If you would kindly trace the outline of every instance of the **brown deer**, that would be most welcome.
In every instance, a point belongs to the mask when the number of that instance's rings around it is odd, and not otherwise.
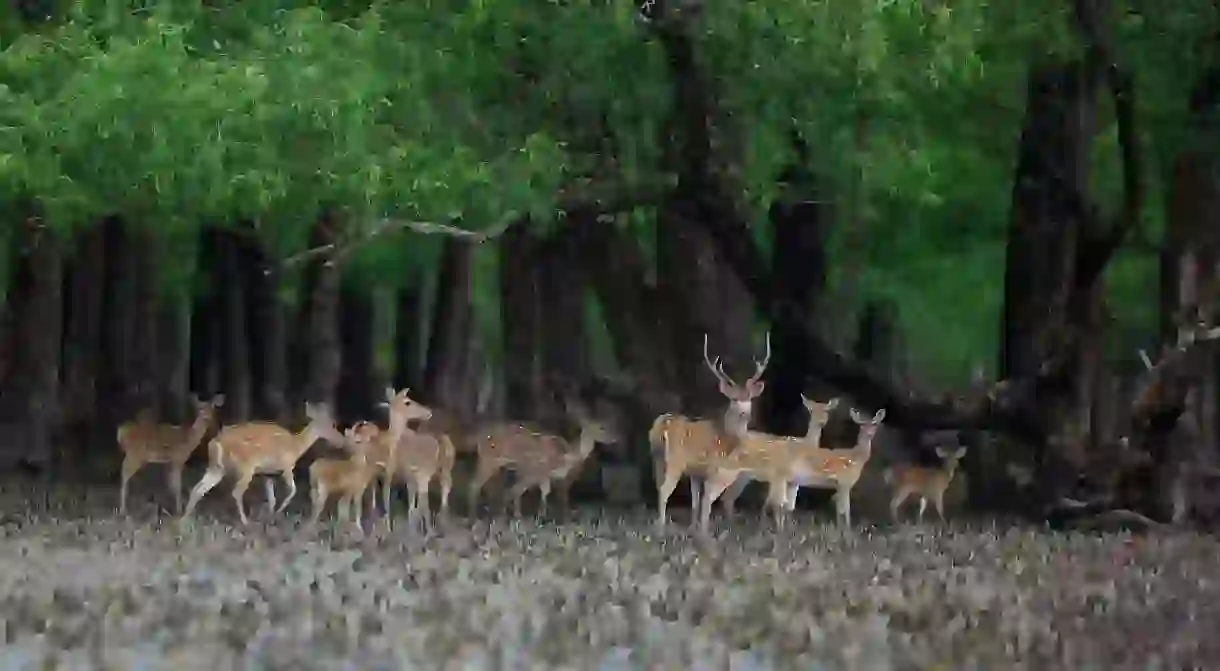
[[[345,445],[352,454],[348,459],[318,459],[310,466],[311,494],[314,506],[314,523],[318,518],[330,492],[340,492],[343,497],[340,502],[342,516],[349,499],[356,504],[355,517],[359,525],[364,492],[372,480],[381,475],[388,486],[390,470],[394,462],[394,451],[409,422],[414,419],[427,419],[431,410],[409,398],[409,388],[398,391],[386,387],[385,392],[386,401],[380,404],[389,411],[389,430],[384,432],[371,422],[358,422],[345,432]],[[387,491],[386,497],[387,505],[389,500]]]
[[[316,527],[330,494],[338,494],[337,519],[341,522],[349,520],[363,533],[361,522],[361,503],[364,493],[375,474],[385,465],[369,461],[369,455],[372,445],[380,434],[368,431],[357,425],[345,430],[345,445],[351,456],[346,459],[321,458],[314,461],[309,468],[312,511],[309,527]]]
[[[447,434],[435,434],[419,432],[407,426],[399,440],[392,460],[394,477],[408,485],[408,524],[425,531],[432,516],[429,494],[432,482],[437,481],[440,491],[439,516],[442,520],[447,519],[449,511],[449,500],[452,489],[453,470],[456,460],[456,447]],[[389,509],[387,500],[387,522],[389,519]]]
[[[936,453],[942,460],[942,465],[938,467],[929,467],[911,464],[901,464],[886,469],[882,474],[886,483],[894,487],[895,492],[890,504],[891,516],[897,521],[900,508],[907,498],[914,494],[920,495],[918,522],[922,524],[922,519],[928,503],[930,499],[940,519],[944,522],[943,501],[944,493],[952,481],[961,459],[968,450],[964,446],[952,451],[942,447],[936,448]]]
[[[383,432],[374,424],[362,422],[359,429],[375,438],[371,447],[370,461],[382,465],[374,480],[379,481],[385,513],[389,516],[391,491],[394,475],[395,455],[400,446],[403,436],[409,431],[408,426],[410,421],[415,420],[428,421],[433,415],[432,410],[409,397],[409,387],[397,392],[390,388],[386,388],[385,392],[387,400],[381,403],[379,407],[387,408],[390,416],[389,431]],[[374,486],[370,489],[371,499],[370,515],[375,511],[378,487]]]
[[[189,518],[200,500],[223,479],[227,472],[237,477],[232,493],[242,525],[249,524],[242,499],[254,475],[278,473],[289,489],[288,495],[278,508],[274,507],[274,484],[268,480],[267,487],[269,507],[274,514],[282,513],[296,494],[296,486],[293,476],[293,469],[302,455],[318,440],[325,440],[337,445],[343,445],[346,439],[335,427],[333,417],[327,405],[306,402],[304,410],[309,422],[301,432],[294,433],[277,424],[269,422],[250,422],[225,427],[209,444],[209,465],[204,475],[191,492],[189,500],[182,518]]]
[[[677,413],[666,413],[656,418],[649,432],[658,489],[658,526],[664,526],[667,519],[667,503],[682,476],[687,475],[691,477],[692,510],[699,510],[702,496],[702,483],[696,478],[704,478],[714,459],[730,452],[747,430],[752,413],[753,400],[763,393],[766,384],[760,380],[771,358],[769,332],[766,338],[766,352],[762,361],[755,361],[755,374],[739,386],[724,371],[720,359],[710,360],[708,353],[708,339],[705,333],[703,355],[705,364],[719,380],[719,392],[730,401],[721,419],[697,420]]]
[[[789,473],[789,483],[807,487],[836,489],[835,499],[837,515],[847,526],[851,526],[850,503],[850,493],[861,477],[864,467],[871,457],[872,443],[886,413],[885,409],[880,409],[871,419],[852,408],[851,413],[852,420],[860,426],[857,441],[853,448],[845,450],[841,449],[810,448],[802,451],[793,459]],[[784,507],[794,504],[785,497]]]
[[[779,440],[785,449],[808,446],[819,447],[823,430],[840,401],[837,397],[823,403],[814,401],[801,394],[802,404],[810,416],[805,436],[795,438],[750,432],[750,441],[761,440],[764,445],[766,440],[772,438]],[[772,485],[772,491],[768,498],[769,503],[783,506],[786,511],[794,511],[799,485],[794,483],[787,483],[776,491],[777,484]],[[728,512],[734,509],[736,500],[752,478],[743,473],[720,497],[721,504]],[[772,480],[764,480],[770,484]]]
[[[224,404],[225,398],[223,394],[219,394],[209,401],[202,401],[192,394],[191,400],[196,409],[195,421],[189,426],[181,426],[153,423],[148,413],[143,411],[134,421],[122,423],[117,430],[117,442],[123,455],[121,470],[120,513],[125,515],[129,481],[145,465],[155,463],[168,465],[168,486],[174,496],[175,514],[180,514],[182,510],[182,475],[187,462],[215,421],[218,409]]]

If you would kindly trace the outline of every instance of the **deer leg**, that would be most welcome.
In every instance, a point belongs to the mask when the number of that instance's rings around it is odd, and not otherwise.
[[[289,491],[285,499],[275,511],[276,514],[283,513],[297,493],[297,489],[292,469],[291,467],[281,472],[281,478],[287,486]]]
[[[391,501],[392,479],[388,471],[383,476],[381,480],[382,496],[382,501],[384,510],[384,514],[388,517],[391,513]]]
[[[690,489],[691,505],[692,515],[701,510],[701,506],[704,495],[704,481],[696,476],[688,474],[688,484]],[[695,520],[692,517],[692,522]]]
[[[182,508],[182,481],[183,471],[185,464],[176,462],[171,462],[168,469],[168,485],[173,495],[175,508],[175,514],[181,514]]]
[[[919,524],[922,524],[923,517],[927,506],[928,501],[926,496],[921,496],[917,520]]]
[[[193,512],[198,503],[204,495],[216,486],[224,478],[224,471],[222,467],[218,466],[211,466],[205,472],[201,479],[191,491],[186,508],[182,515],[183,519],[189,517]]]
[[[480,493],[483,487],[496,473],[498,469],[487,462],[483,460],[479,460],[476,468],[476,472],[469,486],[467,497],[467,509],[469,515],[473,516],[477,515]]]
[[[906,488],[899,488],[890,502],[891,517],[896,522],[899,518],[899,511],[901,506],[910,495],[912,492]]]
[[[711,507],[715,502],[736,479],[736,475],[722,476],[717,474],[706,479],[703,484],[704,490],[702,494],[701,505],[699,511],[699,531],[706,533],[710,526]]]
[[[658,513],[657,526],[663,528],[667,522],[667,503],[677,486],[681,474],[670,468],[667,463],[663,478],[658,481]]]
[[[552,489],[552,485],[551,480],[548,478],[541,482],[538,486],[540,494],[540,516],[544,518],[548,516],[548,499]]]
[[[273,479],[269,477],[264,477],[264,484],[265,496],[267,504],[268,516],[274,514],[276,507],[276,497],[274,483]]]
[[[787,485],[786,497],[784,503],[786,510],[790,512],[795,510],[799,492],[800,485],[796,483],[791,483]]]
[[[142,461],[127,454],[124,457],[121,468],[120,506],[119,507],[120,514],[125,515],[127,511],[126,504],[129,480],[140,470],[143,465]]]
[[[735,503],[751,480],[747,477],[739,477],[733,482],[721,497],[721,504],[724,511],[727,516],[731,517],[735,515]]]
[[[311,496],[312,510],[309,525],[314,527],[319,521],[324,508],[327,496],[327,491],[321,481],[316,481],[313,485],[310,492]]]
[[[452,472],[449,470],[444,470],[439,474],[440,486],[440,498],[439,509],[441,520],[447,520],[449,516],[449,500],[452,489]]]
[[[432,477],[431,475],[420,475],[416,477],[415,487],[417,494],[416,509],[420,519],[420,526],[421,532],[426,532],[430,526],[432,513],[431,509],[430,492]]]
[[[243,498],[252,480],[254,473],[246,473],[241,475],[235,484],[232,492],[232,496],[238,510],[240,520],[242,525],[247,525],[249,521],[245,510]]]
[[[850,500],[850,488],[841,486],[838,490],[835,496],[835,501],[837,513],[841,521],[847,526],[851,527]]]
[[[945,520],[943,505],[943,491],[935,494],[932,499],[933,505],[942,524]]]

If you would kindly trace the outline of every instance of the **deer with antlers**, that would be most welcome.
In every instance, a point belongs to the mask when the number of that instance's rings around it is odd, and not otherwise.
[[[468,493],[468,508],[472,513],[477,510],[481,490],[490,479],[502,470],[512,470],[516,476],[516,482],[509,492],[515,515],[521,516],[523,495],[531,489],[538,488],[540,492],[540,513],[545,517],[553,481],[563,479],[580,467],[589,457],[597,444],[616,444],[622,439],[615,422],[593,418],[585,407],[571,399],[565,399],[565,407],[580,425],[579,439],[575,448],[563,437],[543,432],[531,425],[511,422],[492,425],[480,434],[477,442],[478,460],[475,474]]]
[[[664,413],[654,421],[649,433],[658,485],[658,525],[663,527],[667,519],[667,503],[682,476],[690,477],[693,512],[700,509],[702,494],[702,483],[697,479],[706,477],[715,460],[730,452],[747,432],[752,413],[754,399],[761,395],[766,385],[761,380],[771,356],[769,332],[766,337],[766,353],[761,361],[755,360],[755,374],[739,386],[725,372],[719,356],[713,362],[708,353],[708,338],[705,333],[703,355],[705,365],[717,377],[720,393],[728,399],[729,403],[722,417],[717,419],[695,419],[676,413]]]
[[[346,459],[318,459],[310,466],[311,494],[313,505],[313,523],[317,521],[330,493],[340,493],[341,519],[348,503],[356,503],[355,517],[359,525],[364,492],[372,481],[381,476],[387,488],[385,498],[388,512],[389,498],[388,490],[398,444],[406,430],[409,422],[416,419],[425,420],[431,416],[431,410],[409,397],[409,388],[396,392],[393,388],[385,388],[386,401],[379,405],[389,411],[389,431],[383,431],[371,422],[360,422],[345,431],[345,446],[352,455]]]
[[[189,518],[200,500],[223,479],[226,473],[232,474],[237,478],[232,493],[242,525],[249,524],[242,499],[254,476],[260,474],[279,474],[289,489],[288,495],[279,507],[275,507],[274,481],[268,479],[265,484],[269,508],[275,514],[282,513],[297,493],[292,470],[303,454],[318,440],[325,440],[336,445],[343,445],[346,439],[336,428],[328,405],[305,402],[305,413],[309,423],[300,433],[294,433],[277,424],[269,422],[249,422],[225,427],[209,444],[209,465],[204,475],[192,490],[182,519]]]
[[[822,431],[840,400],[836,398],[824,403],[814,401],[802,395],[802,402],[810,417],[806,435],[802,437],[783,436],[751,431],[747,432],[735,450],[713,460],[701,502],[699,522],[701,529],[706,530],[710,523],[711,505],[736,484],[756,480],[768,483],[770,490],[768,499],[781,525],[789,508],[786,504],[789,497],[795,502],[797,484],[792,484],[795,466],[809,453],[819,449]]]
[[[931,467],[912,464],[900,464],[886,469],[883,473],[883,480],[894,488],[894,494],[890,504],[891,516],[897,521],[900,507],[912,495],[919,495],[920,501],[917,521],[921,524],[929,499],[941,520],[944,521],[943,496],[954,477],[961,459],[967,453],[967,448],[963,446],[951,451],[943,447],[937,447],[936,452],[943,462],[939,467]]]
[[[176,514],[182,512],[182,475],[186,464],[216,419],[218,409],[224,404],[225,398],[223,394],[219,394],[209,401],[202,401],[192,394],[191,400],[196,409],[196,417],[190,426],[181,426],[153,423],[148,413],[142,413],[133,421],[122,423],[117,430],[117,443],[123,455],[121,470],[120,513],[125,515],[129,481],[143,466],[154,463],[168,465],[168,486],[173,494]]]

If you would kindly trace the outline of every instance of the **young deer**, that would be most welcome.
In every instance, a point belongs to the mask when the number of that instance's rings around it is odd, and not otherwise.
[[[351,453],[348,459],[321,458],[314,461],[309,467],[312,514],[309,523],[311,527],[316,525],[331,494],[339,494],[339,498],[336,517],[341,521],[347,521],[351,512],[350,520],[363,532],[361,521],[361,502],[364,493],[373,477],[385,465],[369,461],[369,452],[379,433],[373,433],[360,426],[352,426],[345,430],[345,447]]]
[[[708,355],[708,339],[705,333],[703,356],[705,364],[719,380],[719,392],[730,401],[721,419],[698,420],[676,413],[664,413],[654,421],[649,433],[658,490],[658,525],[663,527],[667,519],[667,503],[682,476],[689,475],[693,510],[699,510],[702,497],[702,484],[699,478],[705,478],[709,467],[714,459],[732,451],[736,444],[746,433],[752,413],[753,400],[763,393],[766,384],[761,379],[771,356],[769,332],[766,338],[766,353],[762,361],[755,361],[755,374],[741,385],[736,384],[724,371],[718,356],[713,362]]]
[[[930,498],[940,519],[944,522],[943,503],[943,496],[955,474],[960,460],[968,451],[964,446],[950,452],[941,446],[936,449],[936,453],[942,460],[941,467],[928,467],[910,464],[902,464],[887,469],[882,473],[886,483],[893,485],[895,492],[890,504],[892,518],[897,520],[900,507],[907,498],[913,494],[918,494],[920,498],[918,520],[921,524],[923,516]]]
[[[335,429],[333,417],[327,405],[306,402],[305,409],[309,424],[299,433],[293,433],[279,425],[268,422],[251,422],[225,427],[209,444],[209,465],[204,475],[191,492],[183,519],[189,518],[200,499],[223,479],[227,472],[237,477],[232,493],[242,525],[249,523],[242,498],[256,474],[278,473],[289,488],[288,496],[277,509],[274,505],[274,483],[268,479],[266,488],[269,506],[275,514],[283,512],[296,493],[293,469],[298,460],[317,440],[322,439],[337,445],[343,445],[346,438]]]
[[[347,504],[355,502],[355,519],[359,525],[364,491],[377,475],[384,475],[393,463],[394,449],[411,419],[427,419],[430,410],[409,398],[407,389],[397,392],[391,388],[385,388],[386,401],[380,405],[389,409],[389,430],[384,432],[370,422],[358,422],[345,432],[345,445],[352,455],[347,459],[318,459],[310,466],[311,492],[314,508],[313,523],[317,520],[330,492],[342,493],[340,516],[344,515]]]
[[[806,435],[802,437],[781,436],[751,431],[741,440],[736,450],[716,460],[707,480],[700,510],[700,528],[706,530],[710,522],[711,505],[733,485],[759,480],[770,484],[769,502],[773,504],[778,520],[782,523],[787,493],[792,476],[793,463],[805,453],[818,448],[822,430],[839,401],[835,398],[823,404],[802,396],[802,402],[810,416]]]
[[[135,420],[121,424],[117,431],[117,442],[123,455],[121,471],[120,514],[126,514],[126,504],[129,481],[143,466],[153,463],[168,465],[168,486],[173,495],[176,515],[182,511],[182,476],[185,465],[216,419],[218,409],[223,405],[225,398],[222,393],[209,401],[201,401],[192,394],[191,399],[196,411],[194,422],[188,426],[180,426],[152,423],[147,414],[143,413]]]
[[[809,414],[806,436],[792,439],[784,436],[770,436],[779,439],[785,447],[819,447],[823,430],[830,418],[832,411],[838,407],[840,400],[836,397],[825,403],[820,403],[809,399],[802,394],[801,398],[804,407]],[[771,484],[768,502],[777,505],[782,505],[786,511],[794,511],[799,485],[794,483],[786,483],[782,488],[777,484]],[[735,502],[749,482],[754,478],[744,476],[738,478],[724,493],[720,498],[722,507],[727,511],[733,511]],[[748,436],[769,436],[768,434],[755,434],[751,432]]]
[[[886,413],[885,409],[880,409],[871,419],[852,408],[851,417],[859,427],[857,442],[853,448],[846,450],[839,449],[811,448],[801,451],[790,464],[788,493],[792,492],[790,485],[836,489],[835,499],[837,515],[847,526],[851,526],[850,503],[850,493],[861,477],[863,469],[871,457],[872,443]],[[785,493],[784,507],[790,511],[795,503],[795,496],[788,497]]]
[[[409,397],[409,387],[397,392],[390,388],[385,388],[386,401],[378,404],[389,411],[389,430],[384,432],[374,424],[362,422],[359,429],[374,438],[369,457],[372,462],[383,465],[373,478],[379,482],[386,516],[390,514],[390,500],[392,483],[395,473],[395,457],[403,438],[409,432],[408,423],[413,420],[428,421],[432,416],[432,410]],[[371,490],[370,516],[376,510],[377,488],[375,482]]]

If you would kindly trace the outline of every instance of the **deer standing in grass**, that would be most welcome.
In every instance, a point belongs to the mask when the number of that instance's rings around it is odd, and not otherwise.
[[[389,430],[384,432],[375,424],[364,422],[359,423],[359,430],[367,433],[374,438],[369,457],[372,462],[380,465],[374,476],[374,485],[370,490],[371,498],[369,515],[372,515],[376,508],[378,484],[379,481],[385,513],[388,517],[390,513],[391,490],[395,474],[396,455],[401,446],[404,436],[409,433],[415,434],[408,427],[410,421],[415,420],[427,421],[434,415],[432,410],[409,397],[409,387],[397,392],[388,387],[385,391],[387,400],[379,405],[389,410]]]
[[[201,498],[222,481],[226,473],[234,474],[236,480],[232,493],[242,525],[249,524],[242,499],[255,475],[278,473],[289,489],[288,495],[279,507],[275,507],[274,481],[268,479],[265,485],[269,509],[275,514],[282,513],[296,494],[296,486],[292,471],[302,455],[318,440],[325,440],[336,445],[344,445],[345,437],[336,429],[331,411],[327,405],[305,402],[305,413],[309,423],[300,433],[294,433],[277,424],[269,422],[249,422],[225,427],[209,444],[209,465],[204,475],[191,492],[183,519],[190,517]]]
[[[389,411],[389,430],[384,432],[371,422],[358,422],[345,432],[345,446],[352,455],[346,459],[318,459],[310,466],[311,496],[313,504],[312,523],[316,523],[329,495],[333,493],[340,493],[340,518],[344,518],[346,509],[351,503],[355,503],[355,520],[359,527],[363,496],[371,481],[381,474],[388,487],[395,450],[409,422],[414,419],[426,419],[432,414],[428,408],[412,400],[408,388],[397,392],[391,388],[385,388],[386,401],[380,404]],[[388,488],[386,498],[388,507]]]
[[[702,495],[702,482],[715,458],[730,452],[747,431],[752,414],[753,402],[765,389],[765,383],[761,381],[771,356],[769,332],[766,338],[766,353],[762,361],[755,360],[755,374],[739,386],[725,373],[720,359],[710,360],[708,353],[708,339],[705,333],[703,355],[705,364],[718,380],[720,393],[730,401],[721,419],[698,420],[676,413],[666,413],[657,418],[650,429],[649,438],[652,447],[658,492],[658,526],[664,526],[667,520],[667,503],[683,474],[690,477],[692,511],[700,510]]]
[[[398,441],[390,462],[392,477],[408,484],[408,524],[425,531],[432,516],[430,497],[431,484],[435,481],[439,484],[440,496],[438,515],[442,520],[447,519],[449,511],[449,500],[452,489],[452,474],[456,459],[456,447],[447,434],[420,432],[404,424],[403,432]],[[415,404],[427,412],[427,416],[421,417],[425,422],[431,415],[431,410]],[[390,519],[389,502],[386,498],[386,520]]]
[[[174,496],[175,514],[180,514],[182,510],[182,474],[187,462],[215,421],[218,409],[223,405],[225,398],[222,393],[209,401],[202,401],[192,394],[191,400],[196,409],[195,421],[189,426],[179,426],[153,423],[147,415],[142,413],[136,420],[122,423],[117,430],[117,442],[123,455],[121,470],[120,513],[125,515],[129,481],[145,465],[155,463],[168,465],[168,486]]]
[[[592,418],[587,409],[578,402],[567,400],[564,405],[581,426],[577,445],[574,449],[563,437],[542,432],[530,425],[519,423],[503,423],[490,426],[480,435],[477,442],[478,460],[475,474],[468,493],[468,509],[476,512],[481,490],[488,480],[502,470],[513,470],[517,480],[509,493],[515,515],[522,515],[522,498],[528,490],[537,487],[540,492],[540,513],[545,517],[553,481],[565,478],[584,463],[598,444],[615,444],[622,439],[615,423]]]
[[[930,499],[940,519],[944,522],[943,503],[943,495],[953,479],[961,458],[967,453],[967,448],[963,446],[953,451],[940,447],[936,448],[936,453],[942,460],[942,465],[938,467],[930,467],[911,464],[901,464],[887,469],[882,473],[885,481],[896,489],[890,504],[892,518],[897,520],[900,507],[910,495],[916,494],[920,496],[918,522],[922,524],[922,519],[928,503]]]
[[[829,449],[816,447],[800,450],[793,459],[788,472],[788,485],[782,497],[784,509],[791,511],[795,506],[795,492],[792,486],[836,489],[835,500],[837,516],[847,526],[851,526],[850,492],[858,482],[865,466],[871,457],[872,443],[886,413],[885,409],[880,409],[871,419],[852,408],[850,417],[860,427],[856,443],[851,449]],[[778,492],[773,492],[773,498],[779,496]]]

